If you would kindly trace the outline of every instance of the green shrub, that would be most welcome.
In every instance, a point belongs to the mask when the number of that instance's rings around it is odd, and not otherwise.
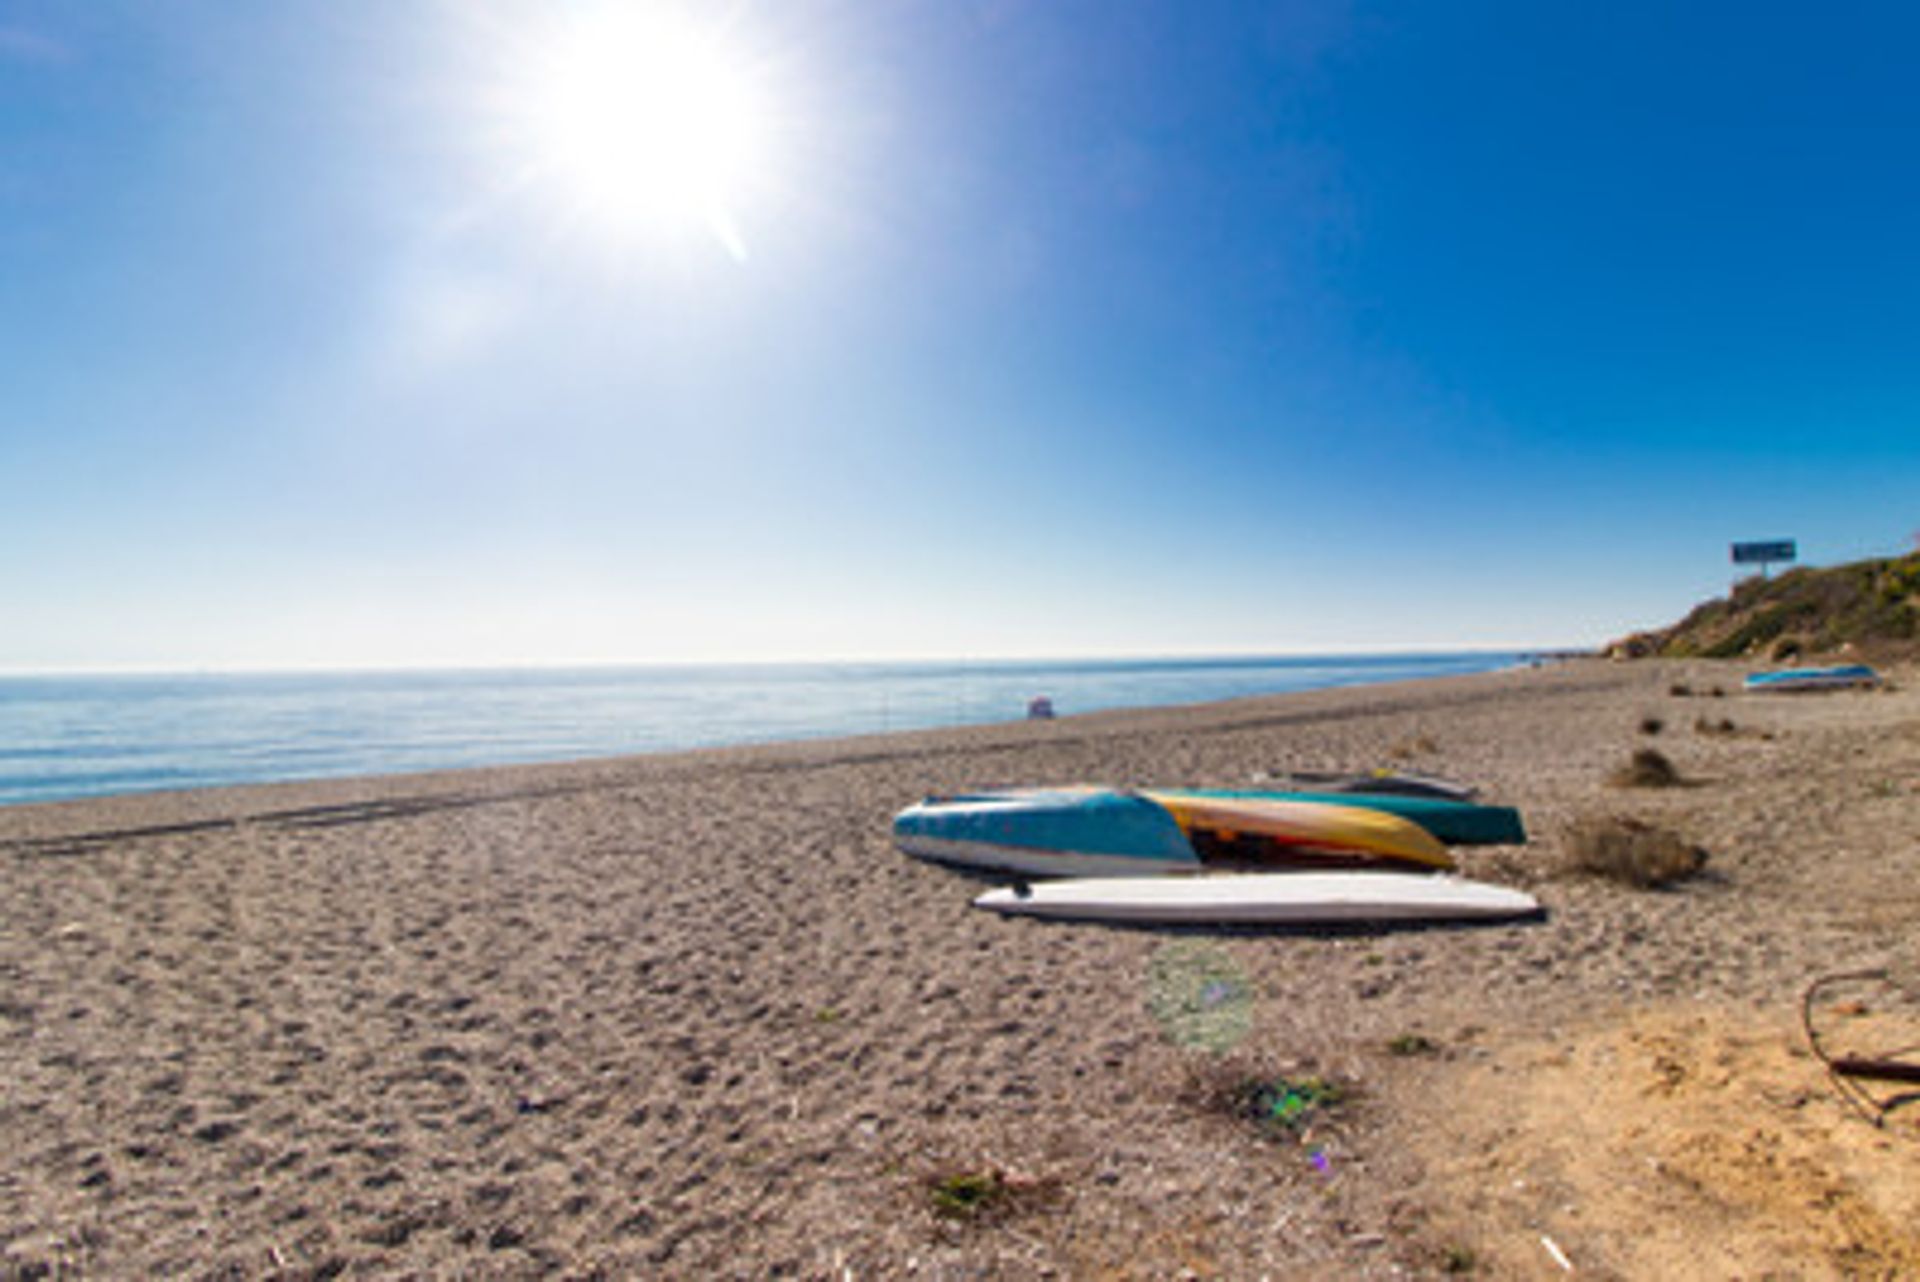
[[[992,1222],[1048,1206],[1058,1199],[1062,1187],[1058,1178],[1024,1175],[995,1168],[953,1170],[929,1177],[926,1182],[928,1204],[935,1214],[945,1219],[974,1223]]]
[[[1004,1184],[996,1171],[960,1172],[937,1178],[930,1183],[929,1194],[935,1212],[950,1218],[971,1219],[987,1214],[1004,1196]]]

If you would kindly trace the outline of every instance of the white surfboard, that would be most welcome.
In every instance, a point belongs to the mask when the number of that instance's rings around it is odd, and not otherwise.
[[[1171,924],[1322,924],[1503,919],[1538,913],[1541,905],[1532,896],[1510,888],[1448,876],[1364,871],[1360,872],[1294,872],[1136,878],[1065,879],[997,889],[975,898],[973,905],[1005,913],[1054,918]]]

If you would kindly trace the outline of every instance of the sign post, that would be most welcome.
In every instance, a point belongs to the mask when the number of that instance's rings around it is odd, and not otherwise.
[[[1732,560],[1735,565],[1756,564],[1761,566],[1763,578],[1770,577],[1769,568],[1772,563],[1793,563],[1797,558],[1796,542],[1791,539],[1748,542],[1736,542],[1731,545]]]

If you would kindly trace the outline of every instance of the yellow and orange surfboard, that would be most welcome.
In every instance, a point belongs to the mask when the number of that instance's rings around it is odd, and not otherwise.
[[[1362,807],[1328,803],[1230,798],[1165,791],[1146,791],[1140,794],[1166,809],[1189,836],[1201,834],[1226,842],[1255,837],[1308,854],[1317,852],[1360,859],[1385,859],[1450,870],[1455,864],[1445,848],[1427,829],[1398,816]]]

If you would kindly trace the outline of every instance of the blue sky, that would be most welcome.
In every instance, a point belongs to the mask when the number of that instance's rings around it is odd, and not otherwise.
[[[1222,653],[1586,644],[1671,619],[1729,582],[1728,541],[1788,535],[1814,563],[1902,551],[1920,525],[1920,270],[1919,23],[1906,5],[1119,3],[1072,0],[652,5],[341,0],[0,3],[0,668],[345,666],[734,659]],[[669,79],[617,22],[642,8],[706,50],[750,107],[751,146],[693,202],[669,161],[632,159],[657,134],[711,160],[718,108],[641,96],[582,139],[557,135],[550,98],[563,26],[640,78]]]

